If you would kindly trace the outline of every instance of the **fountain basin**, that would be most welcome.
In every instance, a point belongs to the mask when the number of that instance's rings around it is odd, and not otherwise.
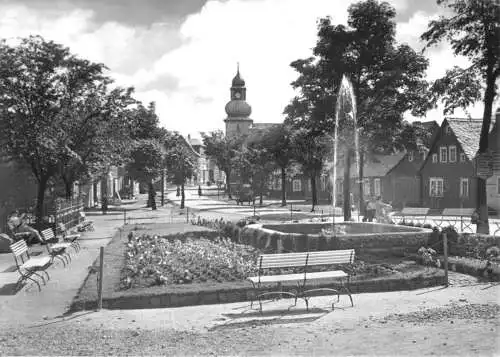
[[[329,233],[324,234],[323,230],[331,230],[332,223],[295,223],[273,224],[254,224],[246,226],[241,233],[241,242],[273,253],[288,252],[299,252],[321,250],[350,249],[398,251],[405,250],[415,251],[426,244],[433,230],[423,228],[374,223],[348,222],[335,223],[336,234]]]

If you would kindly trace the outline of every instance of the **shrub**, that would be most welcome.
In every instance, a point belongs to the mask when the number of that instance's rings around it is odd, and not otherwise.
[[[430,224],[425,224],[421,227],[429,229],[433,229],[433,226]]]

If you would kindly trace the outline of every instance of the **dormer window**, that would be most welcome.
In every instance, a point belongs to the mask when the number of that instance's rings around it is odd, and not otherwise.
[[[440,162],[443,163],[447,163],[448,151],[447,147],[440,147]]]
[[[408,154],[408,161],[411,162],[414,160],[414,155],[413,151],[410,151]]]
[[[465,153],[460,153],[460,162],[464,162],[466,161],[466,157]]]
[[[449,162],[452,163],[453,163],[457,161],[457,150],[456,146],[449,146]]]
[[[438,161],[438,155],[436,154],[432,154],[432,161],[433,163],[437,163]]]
[[[451,129],[448,125],[445,130],[446,135],[451,135],[452,133]]]

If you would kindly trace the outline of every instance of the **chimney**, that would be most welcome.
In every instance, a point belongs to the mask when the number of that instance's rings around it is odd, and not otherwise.
[[[187,137],[188,139],[189,142],[191,139],[191,137],[189,133]]]

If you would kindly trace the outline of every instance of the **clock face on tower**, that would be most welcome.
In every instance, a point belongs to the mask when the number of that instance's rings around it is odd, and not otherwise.
[[[234,95],[236,99],[239,99],[241,97],[241,93],[240,92],[236,92]]]

